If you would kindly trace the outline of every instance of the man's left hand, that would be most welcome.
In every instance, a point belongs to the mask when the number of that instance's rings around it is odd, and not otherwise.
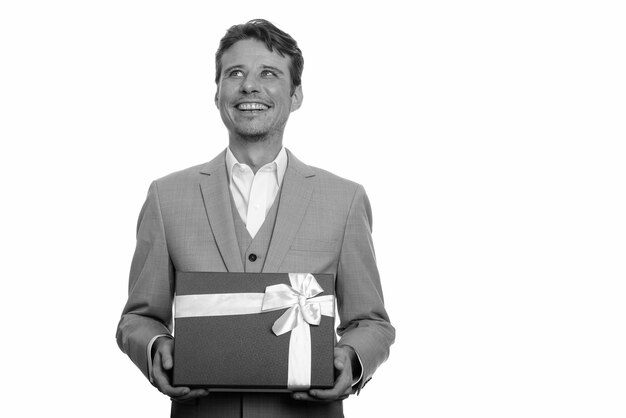
[[[349,395],[354,393],[353,385],[352,356],[356,358],[356,354],[353,348],[348,346],[339,346],[334,348],[334,365],[337,376],[335,380],[334,388],[326,390],[318,389],[313,389],[307,392],[295,392],[291,395],[295,400],[328,402],[346,399]]]

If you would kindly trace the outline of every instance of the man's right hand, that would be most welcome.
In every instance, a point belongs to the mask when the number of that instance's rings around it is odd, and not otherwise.
[[[152,350],[154,354],[153,356],[152,379],[154,385],[159,391],[168,396],[174,401],[181,402],[187,401],[195,398],[207,396],[209,392],[205,389],[191,389],[188,387],[175,387],[171,385],[171,373],[173,366],[173,339],[165,337],[159,337],[154,343]]]

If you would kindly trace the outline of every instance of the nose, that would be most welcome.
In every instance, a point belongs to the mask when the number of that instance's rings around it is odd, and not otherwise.
[[[259,88],[257,80],[255,76],[251,74],[248,74],[243,80],[241,86],[241,92],[246,94],[257,93],[259,92]]]

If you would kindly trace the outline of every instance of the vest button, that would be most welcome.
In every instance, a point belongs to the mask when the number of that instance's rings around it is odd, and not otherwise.
[[[256,255],[252,253],[248,257],[249,261],[254,262],[257,260],[257,255]]]

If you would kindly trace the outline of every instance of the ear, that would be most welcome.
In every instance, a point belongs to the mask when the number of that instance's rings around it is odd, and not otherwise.
[[[218,107],[219,109],[218,103],[219,87],[219,85],[216,90],[216,92],[214,98],[214,102],[217,108]]]
[[[303,99],[303,95],[302,86],[300,85],[295,88],[295,89],[291,97],[291,112],[298,110],[302,104]]]

